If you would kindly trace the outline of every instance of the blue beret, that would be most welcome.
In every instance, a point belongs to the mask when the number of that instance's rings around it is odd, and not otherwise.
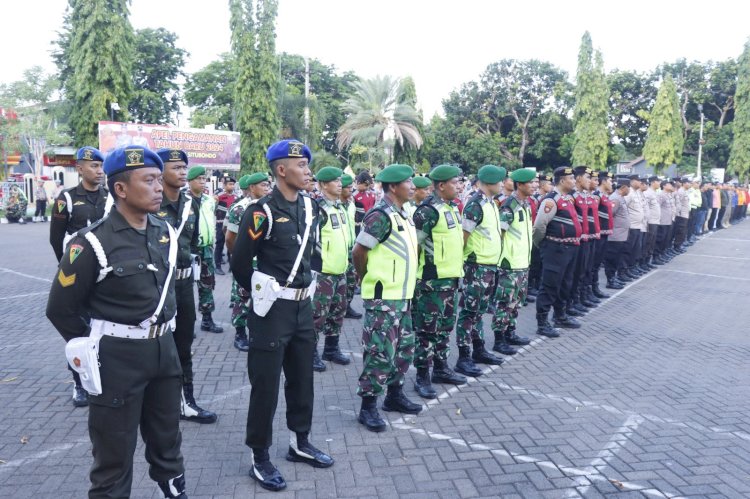
[[[308,146],[295,139],[288,139],[277,142],[269,147],[266,154],[266,159],[270,162],[280,159],[291,158],[299,158],[306,157],[311,164],[312,160],[312,153]]]
[[[163,172],[163,163],[160,157],[150,149],[131,145],[113,150],[107,156],[103,163],[103,168],[104,172],[108,177],[125,171],[129,171],[141,168],[152,167],[157,168]]]
[[[93,147],[89,146],[86,146],[79,148],[76,154],[76,160],[100,161],[104,162],[104,158],[101,152],[97,149]]]
[[[163,163],[170,162],[184,161],[187,166],[189,162],[187,154],[183,151],[178,149],[160,148],[156,152],[161,159]]]

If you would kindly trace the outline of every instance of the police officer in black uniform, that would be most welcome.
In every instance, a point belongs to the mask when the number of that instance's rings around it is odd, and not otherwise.
[[[88,424],[94,462],[90,472],[89,498],[130,497],[134,454],[139,426],[144,442],[150,477],[157,482],[166,498],[186,498],[179,418],[181,368],[172,333],[176,308],[174,291],[173,244],[174,232],[167,223],[150,214],[158,211],[162,198],[161,176],[163,167],[161,159],[152,151],[136,145],[113,150],[103,164],[110,191],[117,202],[109,216],[81,231],[72,239],[52,284],[46,314],[66,342],[80,337],[100,338],[98,348],[102,394],[91,395]]]
[[[194,270],[193,263],[200,264],[195,260],[199,252],[199,227],[198,223],[199,209],[197,202],[183,189],[187,182],[187,173],[188,157],[184,151],[175,149],[159,149],[157,153],[164,163],[163,182],[164,193],[158,216],[169,223],[176,231],[179,244],[175,274],[175,291],[177,306],[176,326],[173,333],[183,372],[183,393],[181,403],[181,419],[207,424],[214,423],[217,419],[217,415],[198,406],[194,397],[192,358],[191,351],[193,342],[196,317],[195,295],[193,290]]]
[[[234,276],[239,285],[255,293],[261,288],[258,279],[274,279],[281,287],[279,296],[264,316],[258,315],[258,303],[254,296],[250,322],[248,361],[248,376],[252,387],[247,418],[246,443],[252,450],[252,467],[249,475],[265,489],[277,491],[286,487],[286,482],[277,468],[271,463],[268,450],[273,442],[273,420],[277,404],[281,370],[284,369],[287,425],[292,434],[286,459],[322,468],[333,465],[334,459],[313,446],[309,441],[313,409],[313,354],[315,347],[311,295],[315,286],[311,269],[311,259],[318,232],[318,206],[310,198],[299,194],[312,180],[310,166],[312,155],[308,147],[297,140],[289,139],[274,144],[268,149],[266,157],[276,181],[273,191],[248,208],[242,218],[230,264]],[[301,257],[297,272],[293,274],[294,263],[301,251]],[[305,238],[308,219],[310,224],[307,242]],[[253,257],[257,257],[257,271],[253,267]]]
[[[105,206],[107,202],[107,192],[102,185],[104,178],[104,173],[102,169],[103,156],[100,151],[92,147],[87,146],[79,149],[76,154],[76,168],[81,180],[77,186],[62,191],[53,205],[50,229],[50,243],[58,261],[62,259],[66,244],[77,231],[102,218],[105,213]],[[75,407],[82,407],[88,405],[88,395],[81,385],[79,374],[68,367],[73,375],[74,382],[72,400]]]

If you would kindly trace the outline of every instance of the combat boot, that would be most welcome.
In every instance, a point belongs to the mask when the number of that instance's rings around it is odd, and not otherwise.
[[[611,296],[601,291],[599,287],[599,283],[597,280],[592,286],[592,294],[601,300],[607,299]],[[609,284],[609,280],[608,278],[608,282]]]
[[[429,368],[417,368],[417,373],[414,386],[417,393],[420,397],[428,399],[433,399],[437,397],[437,393],[431,384]]]
[[[434,365],[433,368],[431,382],[436,383],[458,385],[462,385],[468,383],[465,377],[454,372],[448,365],[446,361],[434,357],[433,360]]]
[[[602,300],[596,296],[593,292],[592,285],[589,285],[584,288],[584,292],[587,299],[589,301],[593,303],[595,307],[602,303]]]
[[[173,498],[180,499],[187,499],[186,490],[185,492],[186,487],[184,474],[182,474],[170,480],[157,483],[163,494],[165,499],[169,499]]]
[[[527,302],[530,303],[535,303],[536,301],[536,295],[529,292],[527,292],[526,299]]]
[[[617,276],[616,278],[620,281],[624,283],[627,283],[633,281],[634,279],[630,277],[627,273],[625,269],[622,269],[617,272]]]
[[[422,410],[422,406],[411,401],[407,398],[403,392],[403,387],[397,384],[393,384],[387,386],[387,394],[383,402],[382,407],[383,410],[389,412],[399,412],[405,414],[419,414]]]
[[[495,338],[492,350],[501,354],[506,355],[514,355],[519,351],[508,344],[506,337],[504,332],[496,331],[494,334]]]
[[[612,277],[607,279],[607,283],[606,288],[619,290],[624,288],[624,284],[616,280],[616,278]]]
[[[322,360],[330,361],[336,364],[343,365],[347,365],[351,362],[350,358],[342,353],[339,347],[339,336],[325,336],[325,344],[322,356]]]
[[[202,317],[201,328],[202,331],[214,333],[223,333],[224,329],[213,322],[212,316],[210,312],[205,312]]]
[[[239,350],[245,352],[249,351],[249,345],[247,333],[244,327],[237,327],[235,336],[234,341],[234,347]]]
[[[89,405],[89,393],[80,385],[74,382],[72,400],[74,407],[84,407]]]
[[[543,336],[554,338],[559,337],[560,333],[556,329],[552,327],[548,320],[548,315],[549,314],[546,312],[536,314],[537,322],[537,334]]]
[[[470,347],[465,346],[463,347],[459,347],[459,358],[455,367],[455,371],[466,376],[475,377],[479,377],[484,373],[475,365],[470,353]]]
[[[184,383],[182,389],[181,412],[180,419],[191,421],[203,424],[210,424],[215,423],[217,419],[217,415],[210,411],[200,408],[195,401],[193,393],[193,383]]]
[[[577,329],[581,327],[581,323],[574,318],[563,314],[559,315],[555,314],[553,318],[553,323],[556,328]]]
[[[376,432],[383,432],[386,428],[386,422],[381,418],[377,409],[377,397],[373,396],[364,396],[362,400],[360,411],[358,417],[358,422],[365,426],[369,431]]]
[[[509,345],[518,346],[525,346],[530,344],[530,340],[526,337],[521,337],[516,334],[515,326],[507,328],[504,334],[506,341]]]
[[[589,310],[582,307],[576,307],[575,303],[571,300],[567,302],[565,309],[568,315],[575,317],[580,317],[584,315]]]
[[[327,367],[322,361],[320,357],[317,348],[317,344],[316,346],[313,353],[313,370],[316,372],[322,372],[326,371]]]
[[[485,349],[484,340],[478,339],[473,341],[473,348],[472,359],[475,363],[491,365],[501,365],[504,360],[496,356],[489,352]]]
[[[362,318],[362,314],[354,310],[351,306],[351,304],[347,305],[347,309],[344,317],[347,319],[360,319]]]
[[[597,304],[588,299],[588,294],[587,296],[586,288],[582,286],[577,294],[578,295],[578,299],[576,303],[586,308],[590,309],[595,308]]]

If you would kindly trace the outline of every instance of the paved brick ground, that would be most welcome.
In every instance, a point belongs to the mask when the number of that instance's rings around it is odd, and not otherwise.
[[[271,452],[290,486],[276,497],[592,497],[611,495],[641,497],[750,497],[750,371],[749,303],[750,221],[705,238],[684,255],[633,284],[584,318],[584,328],[554,340],[538,339],[521,354],[466,386],[445,391],[418,416],[400,417],[386,414],[392,426],[382,435],[365,432],[354,419],[359,403],[354,384],[360,366],[358,321],[346,321],[343,347],[355,354],[351,367],[332,366],[317,377],[313,441],[338,459],[333,469],[317,470],[284,461],[287,437],[283,399],[278,410],[276,440]],[[49,282],[55,273],[54,257],[47,243],[47,224],[0,226],[4,259],[0,265],[0,314],[4,318],[0,341],[0,498],[84,497],[91,458],[86,426],[87,409],[74,409],[68,399],[71,388],[63,354],[63,342],[44,317]],[[244,356],[231,347],[232,332],[219,335],[199,333],[194,346],[198,401],[220,414],[216,425],[182,424],[190,497],[252,497],[265,494],[247,477],[249,452],[243,445],[248,393]],[[158,497],[138,446],[133,497]],[[218,277],[217,317],[227,327],[229,277]],[[520,331],[533,336],[533,309],[521,312]],[[406,391],[415,399],[410,372]]]

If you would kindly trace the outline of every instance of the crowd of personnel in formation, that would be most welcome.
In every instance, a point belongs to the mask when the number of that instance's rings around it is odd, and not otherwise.
[[[524,167],[509,173],[499,165],[483,165],[469,182],[457,166],[439,164],[425,176],[416,176],[410,166],[392,164],[373,177],[363,171],[354,178],[336,167],[324,166],[312,177],[310,148],[295,140],[284,140],[268,147],[269,173],[223,178],[222,187],[214,196],[206,193],[207,172],[203,166],[190,166],[185,151],[170,149],[152,151],[137,144],[116,149],[105,157],[93,147],[82,147],[76,154],[80,185],[62,191],[54,201],[49,241],[60,264],[49,297],[47,316],[67,342],[85,337],[98,356],[94,375],[102,387],[90,394],[83,387],[93,374],[67,355],[74,379],[73,404],[89,407],[89,432],[93,446],[90,497],[128,497],[131,487],[136,433],[140,425],[151,475],[166,497],[186,497],[179,419],[212,424],[218,416],[195,402],[192,347],[197,311],[202,314],[201,331],[221,333],[224,329],[213,321],[215,274],[224,275],[225,253],[232,275],[231,301],[235,348],[247,353],[251,388],[245,442],[251,449],[250,476],[268,490],[282,490],[287,484],[269,456],[282,369],[285,374],[286,418],[291,437],[286,459],[324,468],[335,461],[309,441],[313,406],[313,371],[326,371],[325,361],[346,366],[351,358],[339,348],[344,318],[363,318],[350,304],[359,291],[365,308],[362,330],[363,366],[357,381],[361,405],[357,421],[373,432],[387,429],[376,402],[383,395],[382,410],[417,415],[423,408],[404,393],[405,375],[412,364],[416,367],[415,390],[419,398],[436,398],[436,384],[460,385],[484,373],[478,365],[498,365],[531,340],[517,333],[519,307],[536,302],[537,335],[559,337],[562,329],[580,328],[578,318],[609,297],[600,286],[600,270],[603,265],[608,289],[618,289],[685,251],[699,236],[745,219],[749,199],[746,188],[673,178],[617,176],[583,166],[558,168],[549,176]],[[453,367],[448,362],[453,330],[459,358]],[[491,313],[492,341],[485,342],[484,313]],[[322,356],[318,350],[319,337],[324,337]]]

